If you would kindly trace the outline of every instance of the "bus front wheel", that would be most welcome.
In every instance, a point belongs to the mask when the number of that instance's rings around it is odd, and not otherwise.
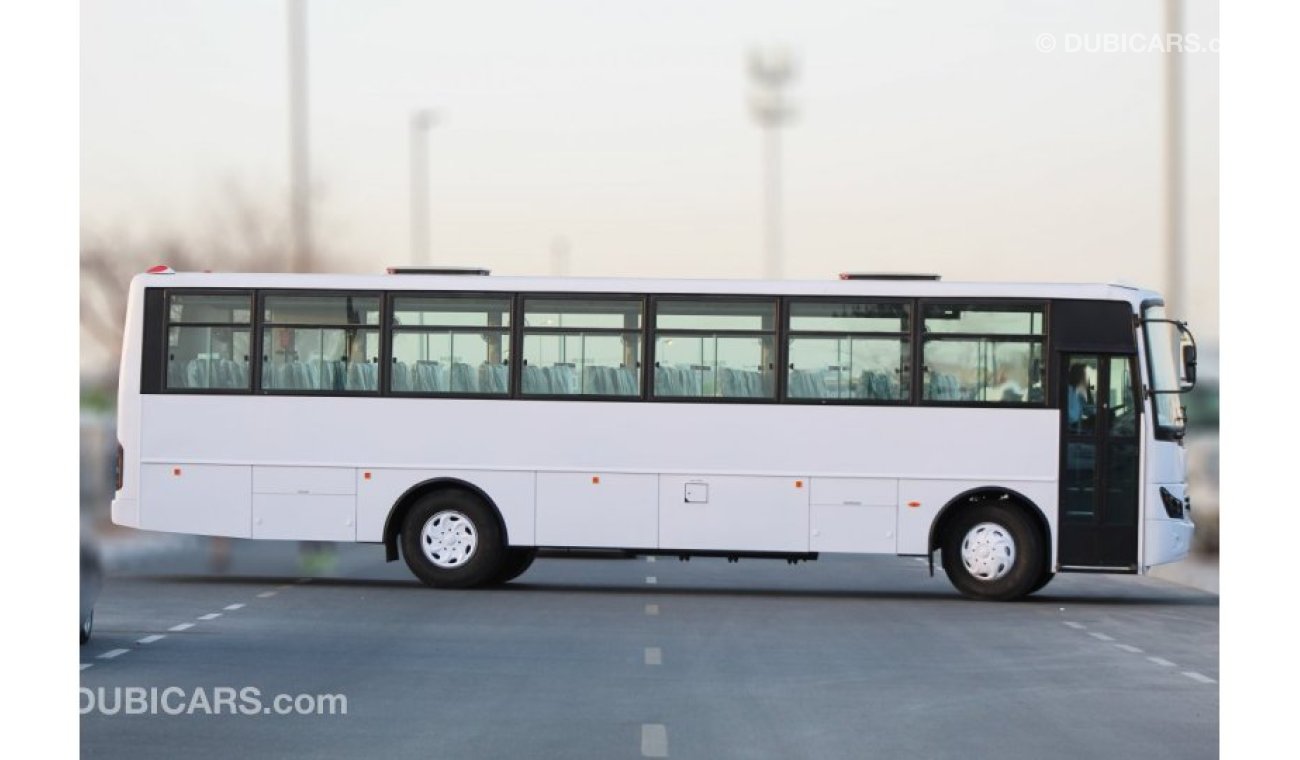
[[[950,581],[963,595],[973,599],[1000,601],[1021,598],[1033,590],[1043,575],[1045,553],[1041,537],[1028,516],[1020,509],[1005,502],[974,504],[962,510],[947,527],[942,546],[942,562]]]
[[[440,588],[467,588],[490,583],[501,569],[506,554],[498,523],[490,507],[474,495],[458,490],[442,490],[426,494],[415,503],[404,518],[401,541],[404,559],[414,574],[428,586]]]

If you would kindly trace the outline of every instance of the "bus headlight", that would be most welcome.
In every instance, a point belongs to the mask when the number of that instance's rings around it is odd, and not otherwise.
[[[1183,501],[1175,496],[1165,488],[1161,486],[1160,493],[1164,507],[1167,513],[1170,518],[1178,519],[1183,517],[1185,513],[1185,505]]]

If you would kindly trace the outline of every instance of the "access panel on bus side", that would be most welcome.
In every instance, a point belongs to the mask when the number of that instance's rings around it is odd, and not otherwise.
[[[253,471],[253,518],[252,533],[254,538],[331,541],[354,541],[356,537],[356,472],[354,468],[336,467],[270,467],[254,466]]]
[[[250,537],[251,525],[251,467],[232,465],[196,465],[179,462],[146,464],[141,467],[141,496],[140,529],[245,538]]]
[[[593,472],[539,472],[537,476],[536,497],[536,542],[542,546],[621,548],[653,548],[658,546],[657,493],[657,476],[646,474],[616,474]]]
[[[659,546],[664,549],[724,550],[787,552],[809,552],[809,491],[807,478],[791,477],[691,475],[661,475],[659,479]]]
[[[810,550],[817,552],[833,552],[875,554],[892,554],[896,552],[897,503],[898,481],[893,479],[837,478],[815,477],[811,480],[810,499]]]

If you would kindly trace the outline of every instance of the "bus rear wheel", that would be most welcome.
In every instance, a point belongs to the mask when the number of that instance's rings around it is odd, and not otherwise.
[[[489,583],[496,584],[504,584],[517,578],[525,572],[534,562],[537,551],[535,547],[512,547],[506,549],[504,557],[496,574]]]
[[[404,559],[414,574],[428,586],[439,588],[467,588],[490,583],[503,566],[505,552],[498,523],[492,509],[476,496],[460,490],[442,490],[423,495],[411,508],[404,519],[401,540]]]
[[[1031,592],[1042,578],[1045,563],[1043,542],[1031,520],[1022,510],[1005,502],[978,503],[962,510],[947,526],[942,543],[942,562],[949,579],[959,592],[971,599],[997,601],[1018,599]]]

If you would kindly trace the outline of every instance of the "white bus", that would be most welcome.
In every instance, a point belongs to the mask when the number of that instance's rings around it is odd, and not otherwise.
[[[849,276],[827,281],[743,281],[533,278],[396,270],[383,276],[177,273],[160,266],[131,281],[118,397],[119,479],[111,513],[116,524],[151,530],[247,538],[378,543],[431,587],[470,587],[509,581],[526,570],[539,547],[623,549],[639,554],[809,560],[829,552],[939,558],[955,587],[971,598],[1006,600],[1033,593],[1062,571],[1136,573],[1186,556],[1192,535],[1178,394],[1195,382],[1195,347],[1183,324],[1166,319],[1157,293],[1118,285],[947,283],[928,276]]]

